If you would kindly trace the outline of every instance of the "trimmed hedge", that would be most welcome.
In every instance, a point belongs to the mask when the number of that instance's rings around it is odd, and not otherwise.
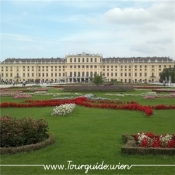
[[[120,92],[133,91],[133,87],[131,86],[65,86],[63,90],[67,92],[96,92],[94,91],[101,92]]]
[[[21,152],[27,152],[37,150],[43,148],[52,144],[55,142],[55,139],[53,135],[52,134],[48,134],[48,138],[45,140],[41,142],[34,144],[27,145],[18,147],[12,147],[4,148],[0,147],[0,154],[13,154]]]
[[[135,140],[134,135],[124,135],[123,134],[122,139],[125,144],[126,145],[122,146],[121,151],[122,153],[129,154],[140,154],[144,155],[149,154],[156,154],[171,155],[175,155],[175,148],[153,148],[138,147]]]

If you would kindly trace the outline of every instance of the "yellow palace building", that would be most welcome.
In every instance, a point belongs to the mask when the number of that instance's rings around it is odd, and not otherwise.
[[[159,82],[159,73],[163,71],[163,69],[168,68],[175,67],[175,61],[168,57],[120,57],[111,57],[105,58],[100,54],[90,54],[83,52],[80,54],[69,54],[64,57],[66,58],[8,58],[1,62],[0,67],[0,73],[1,81],[15,81],[19,82],[26,81],[36,81],[36,80],[44,82],[73,82],[89,82],[90,78],[96,73],[100,75],[101,74],[105,77],[106,81],[115,80],[123,82],[141,82],[139,83],[148,82]]]

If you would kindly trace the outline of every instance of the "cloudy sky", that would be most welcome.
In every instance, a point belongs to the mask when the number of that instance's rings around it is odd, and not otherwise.
[[[169,1],[167,0],[162,1],[154,0],[141,1],[111,0],[81,0],[77,1],[45,0],[41,0],[37,1],[33,0],[28,1],[24,0],[19,1],[13,0],[5,0],[0,2],[1,31],[0,36],[1,44],[0,49],[0,59],[1,61],[7,58],[36,58],[65,57],[66,54],[75,54],[83,52],[92,53],[90,54],[98,53],[103,55],[103,57],[121,57],[144,56],[168,56],[171,58],[175,59],[175,4],[174,0]]]

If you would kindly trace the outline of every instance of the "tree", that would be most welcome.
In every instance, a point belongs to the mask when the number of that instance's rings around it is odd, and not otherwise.
[[[160,76],[160,80],[161,82],[167,78],[168,81],[170,76],[171,78],[171,82],[174,83],[175,83],[175,67],[173,68],[169,68],[165,69],[159,74]]]
[[[104,81],[103,76],[101,75],[99,75],[95,73],[93,78],[92,76],[90,80],[92,81],[90,82],[92,82],[98,86],[99,85],[103,83]]]

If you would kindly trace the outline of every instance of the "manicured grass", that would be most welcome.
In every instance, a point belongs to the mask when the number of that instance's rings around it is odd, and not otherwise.
[[[48,121],[49,127],[49,132],[53,134],[56,140],[55,144],[37,151],[12,155],[1,155],[1,165],[8,164],[31,164],[36,165],[41,164],[64,164],[67,168],[68,162],[66,161],[73,160],[72,164],[79,165],[85,164],[92,165],[101,164],[103,160],[105,164],[111,165],[126,164],[150,165],[161,164],[163,165],[170,164],[174,165],[175,161],[175,156],[157,155],[147,155],[143,156],[139,155],[126,155],[121,153],[122,139],[121,140],[122,134],[135,134],[139,132],[147,132],[151,131],[157,134],[171,133],[170,134],[175,133],[175,110],[156,110],[152,116],[146,117],[144,113],[139,111],[131,111],[88,108],[77,106],[72,113],[65,117],[57,117],[49,115],[52,111],[53,107],[37,108],[1,108],[1,116],[8,115],[20,118],[24,117],[43,118]],[[89,170],[88,174],[133,174],[131,175],[145,174],[149,175],[156,174],[168,174],[170,175],[175,174],[175,167],[133,167],[129,170]],[[85,170],[44,170],[43,167],[1,167],[1,174],[81,174],[85,174]],[[151,105],[163,103],[164,104],[175,104],[173,99],[163,99],[146,100],[141,97],[129,97],[118,97],[122,100],[134,100],[145,105],[149,104]],[[8,101],[12,100],[12,97],[3,97],[1,101]],[[36,96],[31,99],[44,99],[44,96]],[[107,97],[102,93],[96,93],[96,96],[102,96]],[[45,100],[52,97],[46,96]],[[111,96],[107,96],[110,98],[115,98]]]

